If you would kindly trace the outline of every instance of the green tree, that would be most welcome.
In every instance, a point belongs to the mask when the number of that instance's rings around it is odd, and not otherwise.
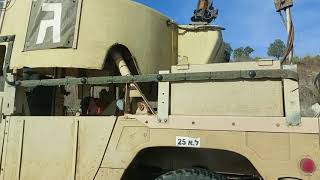
[[[237,48],[234,50],[233,57],[235,60],[236,60],[242,57],[244,53],[244,51],[243,47],[239,47],[241,48]]]
[[[254,56],[253,61],[258,61],[263,58],[258,56],[256,57],[255,58]]]
[[[254,49],[249,46],[245,47],[246,48],[242,47],[241,47],[234,50],[234,52],[233,56],[236,62],[237,61],[246,61],[251,60],[250,54],[255,51],[254,50]]]
[[[230,44],[228,43],[224,43],[224,56],[225,60],[229,62],[231,59],[231,55],[233,52],[233,50]]]
[[[268,53],[267,51],[268,56],[276,57],[279,61],[280,57],[282,57],[285,53],[286,49],[286,45],[285,44],[282,40],[278,39],[277,39],[272,43],[271,43],[268,49]]]
[[[246,57],[250,57],[250,55],[253,51],[254,53],[254,49],[249,46],[248,46],[244,48],[244,54]]]

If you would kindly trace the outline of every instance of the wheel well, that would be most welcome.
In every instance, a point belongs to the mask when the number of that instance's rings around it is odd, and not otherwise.
[[[120,44],[115,44],[109,48],[106,54],[106,58],[103,67],[104,70],[112,68],[112,70],[118,70],[115,67],[114,61],[112,60],[111,51],[116,51],[120,53],[123,57],[129,69],[133,75],[137,75],[140,74],[139,71],[136,61],[134,57],[131,53],[129,49],[124,45]],[[119,75],[119,72],[115,72],[118,73]]]
[[[249,160],[245,157],[237,153],[225,150],[211,149],[180,148],[174,147],[153,147],[144,149],[139,152],[131,163],[126,170],[122,178],[124,180],[129,179],[149,179],[157,177],[163,173],[177,169],[189,168],[193,168],[195,167],[207,169],[211,171],[225,174],[236,175],[252,175],[261,177],[259,173]]]

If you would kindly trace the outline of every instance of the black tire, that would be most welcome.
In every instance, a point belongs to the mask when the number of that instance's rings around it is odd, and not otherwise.
[[[155,179],[156,180],[227,180],[226,178],[222,176],[209,171],[204,169],[200,169],[199,168],[195,169],[183,169],[172,171],[162,175]]]

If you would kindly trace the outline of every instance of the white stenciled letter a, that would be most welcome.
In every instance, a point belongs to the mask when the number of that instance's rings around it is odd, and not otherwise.
[[[37,39],[36,44],[42,44],[44,41],[47,31],[47,30],[49,27],[53,27],[53,33],[52,35],[53,43],[57,43],[60,42],[61,38],[60,36],[61,30],[61,22],[62,4],[60,3],[43,3],[42,7],[42,11],[47,11],[45,12],[52,11],[53,11],[54,15],[53,19],[47,20],[43,20],[40,22],[40,26],[38,35]]]

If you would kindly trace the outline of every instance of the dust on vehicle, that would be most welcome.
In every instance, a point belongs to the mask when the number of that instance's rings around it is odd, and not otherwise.
[[[313,68],[314,73],[310,74],[295,65],[291,65],[294,32],[291,16],[292,1],[275,1],[277,11],[287,12],[288,47],[284,58],[279,61],[267,60],[233,63],[224,58],[223,27],[208,24],[218,17],[218,11],[210,0],[199,0],[190,25],[179,25],[155,11],[132,1],[122,0],[88,1],[76,0],[70,1],[62,0],[48,1],[44,0],[28,1],[5,1],[1,18],[0,59],[3,64],[1,87],[0,157],[0,178],[4,180],[20,179],[25,180],[118,180],[152,179],[163,180],[190,179],[213,180],[235,179],[296,180],[319,180],[320,150],[318,106],[319,102],[317,74],[320,68]],[[300,100],[306,94],[310,100]]]

